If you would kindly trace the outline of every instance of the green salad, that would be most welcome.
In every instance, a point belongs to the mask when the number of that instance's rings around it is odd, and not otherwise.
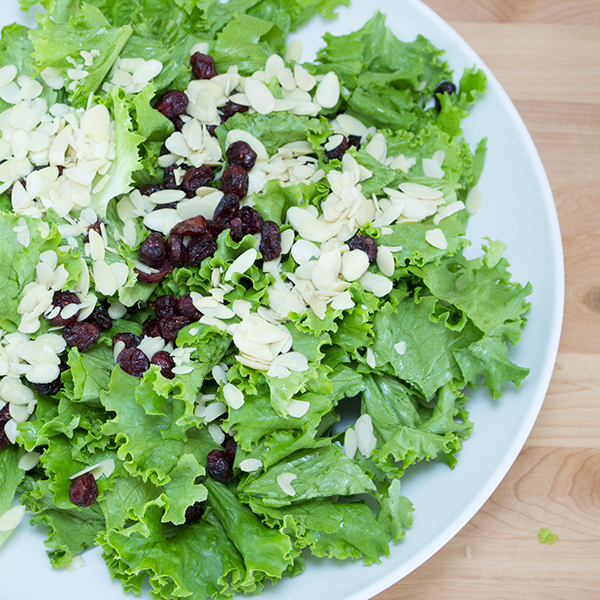
[[[502,242],[487,240],[478,258],[466,259],[465,225],[482,201],[477,187],[487,147],[484,139],[472,150],[462,137],[461,123],[486,86],[486,75],[475,67],[454,78],[440,51],[421,35],[411,42],[398,41],[378,12],[355,34],[327,35],[314,63],[302,62],[302,44],[287,37],[317,14],[332,19],[340,0],[44,0],[34,29],[15,24],[3,28],[0,55],[0,545],[27,513],[31,524],[46,528],[49,562],[71,570],[84,566],[83,551],[100,545],[111,577],[138,594],[149,580],[152,598],[220,598],[259,593],[266,583],[301,573],[306,555],[379,562],[412,524],[413,503],[401,494],[401,478],[412,464],[436,459],[452,467],[471,428],[464,389],[485,386],[496,399],[509,381],[518,387],[529,371],[512,363],[506,353],[521,338],[531,287],[512,282]],[[25,11],[35,0],[20,0]]]

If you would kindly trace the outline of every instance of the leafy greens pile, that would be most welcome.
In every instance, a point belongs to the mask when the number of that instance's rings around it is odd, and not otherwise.
[[[126,591],[138,591],[149,576],[153,598],[224,598],[236,593],[258,593],[267,582],[302,572],[304,547],[318,557],[361,558],[368,563],[379,561],[412,523],[410,500],[400,495],[400,479],[408,467],[422,460],[440,460],[451,466],[471,430],[463,388],[485,385],[496,398],[507,381],[519,385],[528,372],[507,359],[507,345],[519,342],[531,286],[512,283],[500,242],[489,242],[480,258],[465,259],[467,211],[462,210],[439,223],[449,248],[439,249],[425,241],[433,219],[392,225],[385,233],[369,225],[362,232],[396,249],[393,292],[379,299],[355,281],[350,288],[355,307],[347,311],[329,309],[321,320],[310,309],[284,323],[293,337],[293,349],[308,357],[309,369],[279,380],[238,363],[231,336],[215,327],[195,324],[180,332],[177,345],[192,348],[192,372],[166,380],[155,365],[139,380],[115,366],[110,337],[119,332],[141,333],[144,309],[119,322],[87,353],[70,348],[61,392],[53,396],[39,396],[33,417],[19,427],[18,443],[0,452],[0,513],[10,508],[16,489],[32,514],[31,523],[45,525],[51,564],[63,567],[87,548],[100,544],[111,576],[121,580]],[[287,36],[318,12],[330,19],[339,0],[152,0],[46,0],[35,30],[14,24],[2,30],[0,65],[16,64],[22,73],[37,75],[47,67],[67,69],[66,57],[93,48],[101,52],[84,81],[72,91],[44,88],[44,99],[84,108],[91,93],[109,109],[116,124],[117,155],[109,185],[94,197],[94,209],[104,215],[111,245],[131,267],[131,275],[117,297],[127,307],[163,294],[208,293],[214,268],[227,269],[242,252],[258,244],[253,236],[234,242],[226,229],[219,237],[217,252],[200,267],[180,267],[158,285],[139,284],[132,270],[136,252],[114,238],[112,230],[123,227],[114,204],[133,187],[157,181],[162,176],[156,158],[173,125],[152,108],[153,99],[165,89],[184,89],[190,80],[189,51],[198,42],[207,42],[219,73],[236,64],[244,76],[262,68],[271,53],[285,54]],[[403,154],[417,159],[408,173],[382,164],[364,150],[351,150],[358,163],[374,173],[361,186],[366,198],[407,181],[442,189],[446,203],[466,199],[484,168],[485,140],[472,152],[462,137],[461,122],[485,87],[485,74],[475,69],[465,70],[455,95],[440,95],[441,111],[430,106],[436,87],[452,75],[440,52],[422,37],[408,43],[397,40],[378,13],[361,30],[339,37],[327,34],[316,63],[303,65],[314,75],[335,72],[344,88],[337,106],[315,118],[290,114],[239,113],[215,130],[224,149],[227,131],[240,128],[259,138],[271,155],[284,143],[308,139],[326,172],[340,163],[326,160],[322,146],[332,132],[328,120],[345,111],[384,134],[390,157]],[[32,241],[24,253],[12,229],[18,224],[7,192],[0,197],[0,290],[0,328],[16,332],[20,319],[17,308],[23,287],[34,279],[40,253],[62,245],[57,226],[66,221],[49,210],[50,236],[41,238],[36,218],[25,217]],[[235,477],[229,485],[212,480],[205,471],[208,452],[220,448],[194,410],[198,393],[223,394],[211,371],[221,361],[230,367],[227,379],[245,393],[245,404],[223,416],[222,429],[234,431],[237,445]],[[308,203],[318,206],[330,193],[326,180],[285,187],[271,180],[254,204],[263,217],[283,224],[288,208]],[[101,88],[118,56],[160,60],[165,68],[140,94]],[[338,425],[348,399],[359,395],[361,413],[371,417],[378,446],[369,456],[348,457],[343,450],[344,428]],[[70,475],[106,459],[115,459],[115,473],[97,480],[100,494],[93,506],[82,509],[69,502]],[[267,306],[271,276],[254,265],[246,275],[235,275],[226,302],[242,299]],[[445,179],[426,177],[420,160],[443,150]],[[64,290],[79,277],[81,249],[57,252],[70,275]],[[40,465],[26,473],[16,467],[24,450],[42,452]],[[307,414],[296,419],[283,410],[291,397],[311,403]],[[296,474],[294,497],[284,493],[276,477],[289,472]],[[263,469],[245,474],[236,467],[247,458],[260,458]],[[203,519],[186,523],[186,508],[204,502]],[[364,497],[369,494],[380,507],[375,515]],[[149,232],[138,222],[137,245]],[[366,349],[372,349],[377,367],[368,365]],[[407,342],[404,355],[393,349],[399,340]],[[291,255],[283,270],[294,271]],[[25,10],[35,1],[20,0]]]

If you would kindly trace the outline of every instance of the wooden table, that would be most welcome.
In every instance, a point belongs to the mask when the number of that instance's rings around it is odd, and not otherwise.
[[[420,568],[375,598],[379,600],[570,600],[600,600],[600,0],[424,0],[459,32],[494,72],[517,107],[533,137],[548,174],[558,211],[565,254],[566,280],[565,316],[560,348],[552,382],[540,416],[520,456],[500,486],[472,521],[448,544]],[[561,537],[553,546],[538,543],[536,535],[540,527],[549,527]]]

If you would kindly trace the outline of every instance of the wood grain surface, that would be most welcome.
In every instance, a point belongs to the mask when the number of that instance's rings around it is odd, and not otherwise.
[[[509,474],[482,509],[452,541],[412,574],[375,598],[381,600],[600,600],[600,0],[423,0],[458,31],[490,67],[515,104],[532,135],[549,176],[558,211],[565,254],[566,282],[565,317],[558,358],[549,392],[532,434]],[[538,543],[536,534],[541,527],[548,527],[561,537],[553,546]]]

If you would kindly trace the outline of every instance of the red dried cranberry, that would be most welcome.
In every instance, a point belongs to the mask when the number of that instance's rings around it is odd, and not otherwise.
[[[151,364],[157,365],[161,367],[161,373],[165,378],[172,379],[176,376],[175,375],[172,370],[175,366],[174,360],[168,352],[164,351],[157,351],[152,357]]]
[[[91,349],[100,336],[100,330],[97,325],[87,322],[78,322],[76,321],[65,326],[62,333],[63,337],[69,346],[75,347],[81,352],[85,352]]]
[[[63,308],[71,304],[80,305],[80,300],[76,294],[72,292],[64,292],[56,291],[53,296],[52,306],[61,308],[61,313]],[[62,327],[77,320],[78,312],[75,313],[75,314],[67,318],[62,317],[60,312],[56,317],[48,320],[53,326]]]
[[[174,126],[174,130],[178,132],[181,132],[184,126],[184,122],[179,116],[175,116],[170,118],[170,120],[173,124]]]
[[[215,241],[211,240],[192,240],[186,249],[184,256],[183,263],[190,266],[199,266],[204,259],[215,254],[217,249],[217,245]]]
[[[215,64],[213,59],[211,56],[196,52],[190,57],[190,64],[192,68],[193,75],[198,79],[210,79],[217,75]]]
[[[226,482],[230,481],[233,475],[232,467],[230,462],[227,458],[226,452],[222,450],[212,450],[207,457],[207,471],[210,477],[215,480],[221,482]]]
[[[76,505],[83,508],[91,506],[98,497],[99,493],[96,481],[93,475],[89,472],[74,479],[71,484],[69,491],[69,497],[71,502]]]
[[[126,347],[137,347],[141,341],[140,337],[132,333],[121,332],[123,333],[117,333],[112,339],[112,343],[113,349],[118,341],[123,343]]]
[[[135,377],[141,378],[145,372],[150,368],[150,361],[143,351],[136,347],[127,347],[120,352],[117,358],[117,361],[123,371]]]
[[[232,219],[236,217],[239,209],[239,198],[235,195],[227,192],[221,199],[214,210],[213,217],[214,222],[221,225],[228,224]]]
[[[355,135],[350,135],[348,139],[349,144],[350,146],[354,146],[357,150],[360,150],[361,146],[361,136]]]
[[[192,167],[188,169],[183,179],[182,187],[185,192],[187,197],[191,198],[195,196],[198,189],[202,187],[206,187],[214,178],[213,170],[207,165],[202,165],[200,168]]]
[[[56,394],[63,388],[63,383],[61,378],[61,374],[69,369],[67,363],[61,360],[59,367],[60,371],[59,375],[56,379],[51,382],[42,384],[43,383],[30,383],[35,392],[41,395],[47,396]]]
[[[149,196],[156,192],[163,190],[165,186],[159,183],[154,184],[146,184],[139,187],[138,190],[141,194],[145,196]]]
[[[203,216],[199,215],[186,220],[185,220],[175,225],[169,235],[197,236],[206,232],[207,226],[207,221]]]
[[[281,237],[280,228],[278,224],[272,221],[264,221],[261,231],[261,240],[259,246],[259,250],[261,253],[264,260],[269,261],[274,260],[280,256],[281,252]]]
[[[361,250],[367,254],[370,263],[375,263],[377,256],[377,243],[372,237],[364,235],[358,234],[351,239],[348,243],[350,250]]]
[[[207,131],[211,136],[216,138],[217,137],[216,132],[217,125],[207,125]]]
[[[185,514],[185,518],[186,522],[193,522],[199,520],[203,516],[204,512],[204,507],[202,503],[197,502],[186,509]]]
[[[438,85],[434,91],[434,96],[435,106],[438,111],[442,110],[441,109],[441,104],[438,94],[445,94],[452,95],[456,93],[456,86],[452,82],[448,81],[443,81]]]
[[[157,231],[149,234],[139,247],[138,256],[140,262],[153,268],[160,268],[166,259],[166,244],[163,235]]]
[[[8,438],[5,433],[5,425],[11,418],[9,410],[9,404],[6,404],[0,411],[0,450],[4,449],[10,442],[9,442]]]
[[[334,148],[330,150],[325,150],[326,157],[330,160],[335,160],[333,159],[341,160],[348,149],[349,149],[350,145],[346,137],[344,135],[343,138],[339,145]]]
[[[154,319],[149,319],[144,322],[142,326],[142,332],[143,336],[150,337],[161,337],[161,335],[159,323],[159,319],[153,318]]]
[[[228,101],[222,108],[223,117],[221,122],[224,122],[230,118],[234,115],[238,113],[243,113],[249,110],[248,106],[241,105],[231,101]]]
[[[189,293],[179,298],[177,310],[180,315],[187,318],[192,321],[198,321],[202,316],[202,312],[197,309],[194,305],[192,297]]]
[[[230,164],[235,164],[243,167],[246,171],[250,171],[255,164],[257,158],[257,154],[247,142],[240,140],[230,145],[226,152],[227,160],[228,158]]]
[[[175,266],[179,266],[181,264],[183,249],[183,235],[171,235],[166,239],[167,251],[167,257],[170,263]]]
[[[247,195],[249,181],[247,172],[243,167],[233,164],[235,165],[230,165],[223,171],[221,190],[224,194],[235,194],[240,200]]]
[[[134,271],[136,272],[138,281],[149,284],[153,284],[157,283],[162,280],[165,276],[169,274],[173,271],[173,267],[169,261],[165,260],[159,268],[159,272],[150,274],[143,272],[136,268]]]
[[[6,435],[5,431],[4,426],[0,426],[0,451],[7,447],[10,443],[10,441]]]
[[[177,298],[173,295],[165,295],[157,297],[152,303],[150,301],[150,306],[154,309],[159,319],[170,316],[177,314]]]
[[[225,443],[225,449],[226,457],[233,466],[235,459],[237,448],[237,444],[236,440],[232,437],[228,437]]]
[[[242,220],[238,217],[236,217],[231,220],[229,224],[230,232],[231,239],[236,242],[240,242],[244,236],[244,229]]]
[[[185,113],[189,100],[187,96],[183,91],[177,90],[169,90],[162,95],[157,101],[154,106],[154,108],[163,114],[166,118],[171,118],[179,115]]]
[[[159,326],[162,337],[169,341],[175,342],[180,331],[192,322],[186,317],[174,315],[166,318],[159,319]]]
[[[244,229],[243,228],[244,235],[258,233],[261,231],[263,223],[263,219],[260,213],[254,208],[248,206],[244,206],[239,209],[238,217],[242,220]]]
[[[113,322],[108,313],[108,310],[104,304],[98,304],[94,309],[90,316],[85,321],[95,324],[101,331],[107,331],[111,329],[113,325]]]

